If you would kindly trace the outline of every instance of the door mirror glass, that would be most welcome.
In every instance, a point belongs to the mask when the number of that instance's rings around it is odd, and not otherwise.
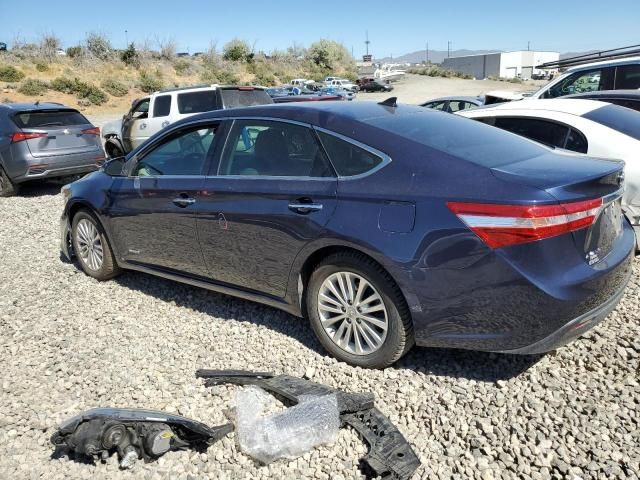
[[[123,176],[123,168],[125,164],[126,160],[126,156],[121,156],[110,159],[104,164],[102,168],[103,172],[110,176]]]

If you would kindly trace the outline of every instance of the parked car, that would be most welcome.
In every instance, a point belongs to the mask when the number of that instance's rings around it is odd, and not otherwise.
[[[606,90],[604,91],[596,91],[570,95],[562,98],[587,99],[595,100],[610,103],[635,110],[640,112],[640,90]]]
[[[350,101],[354,99],[356,95],[353,91],[348,90],[338,87],[327,86],[321,89],[318,93],[321,95],[329,95],[333,96],[337,95],[344,98],[346,100]]]
[[[7,44],[3,42],[0,42],[0,51],[7,51]]]
[[[264,88],[256,87],[211,85],[179,88],[165,90],[134,100],[128,113],[120,120],[103,125],[102,133],[105,143],[105,150],[110,157],[117,157],[136,148],[149,138],[162,129],[179,120],[202,112],[244,106],[274,103]]]
[[[100,130],[76,110],[57,103],[37,103],[16,103],[0,104],[0,196],[6,197],[16,193],[22,183],[32,180],[70,176],[95,171],[105,158],[100,141]]]
[[[532,98],[542,99],[559,97],[579,93],[603,90],[617,90],[636,89],[640,88],[640,56],[596,62],[573,67],[533,94]]]
[[[635,243],[633,231],[620,212],[622,163],[563,154],[501,130],[454,115],[445,115],[416,106],[397,106],[389,102],[308,102],[211,111],[173,124],[123,158],[112,160],[101,170],[63,188],[62,254],[76,255],[82,271],[99,280],[111,279],[123,269],[140,271],[264,303],[308,319],[321,344],[338,359],[364,367],[384,367],[396,361],[414,345],[462,348],[517,353],[539,353],[558,347],[595,325],[617,304],[630,277]]]
[[[554,148],[559,148],[600,158],[619,159],[625,161],[626,189],[622,203],[625,214],[635,229],[640,239],[640,160],[637,155],[640,150],[640,113],[616,105],[590,100],[554,99],[550,100],[527,100],[474,110],[458,112],[459,114],[531,139]]]
[[[374,79],[366,78],[362,78],[357,81],[360,90],[366,92],[376,92],[380,91],[384,92],[388,92],[392,91],[394,87],[388,83],[379,82]]]
[[[60,49],[56,49],[56,55],[59,56],[67,56],[67,52],[63,49],[59,48]]]
[[[346,79],[334,79],[329,82],[325,82],[327,86],[331,87],[340,88],[350,91],[354,92],[354,93],[359,91],[359,86]]]
[[[423,107],[443,111],[450,113],[456,112],[462,110],[472,109],[484,105],[484,98],[479,96],[475,97],[471,96],[455,96],[451,97],[443,97],[431,100],[420,105]]]

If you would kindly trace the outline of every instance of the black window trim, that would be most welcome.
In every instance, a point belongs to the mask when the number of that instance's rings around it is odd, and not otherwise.
[[[147,155],[166,142],[170,137],[174,137],[175,135],[187,130],[197,130],[217,125],[216,137],[220,133],[226,133],[222,129],[224,119],[205,119],[182,124],[169,130],[148,144],[145,144],[137,151],[127,159],[124,169],[127,178],[132,179],[139,179],[139,176],[132,175],[136,165]],[[210,169],[210,164],[216,161],[216,155],[219,149],[214,140],[214,148],[208,152],[200,174],[198,175],[170,175],[146,176],[143,178],[194,178],[205,177]]]
[[[486,124],[500,129],[534,142],[539,145],[541,145],[552,150],[558,148],[576,153],[587,154],[587,153],[576,152],[572,150],[568,150],[565,148],[570,134],[572,130],[581,135],[585,140],[587,147],[587,152],[589,147],[589,142],[587,136],[579,129],[571,125],[561,121],[544,117],[540,117],[527,115],[515,115],[511,114],[487,116],[467,117],[476,120],[481,121],[486,119],[490,119],[494,121],[492,124]],[[568,129],[563,143],[564,147],[556,147],[525,136],[502,128],[495,125],[495,120],[500,119],[504,119],[509,118],[544,121],[562,126]]]
[[[314,125],[287,119],[272,117],[248,116],[227,118],[229,125],[225,137],[224,144],[221,149],[221,153],[218,159],[218,165],[213,175],[208,175],[220,178],[236,179],[259,180],[261,179],[266,180],[322,181],[330,180],[334,181],[338,178],[337,173],[322,143],[316,134]],[[222,174],[220,170],[228,149],[228,144],[232,130],[237,121],[255,121],[267,121],[291,124],[309,128],[311,131],[326,157],[333,172],[332,176],[325,177],[299,176],[250,175],[234,175]]]

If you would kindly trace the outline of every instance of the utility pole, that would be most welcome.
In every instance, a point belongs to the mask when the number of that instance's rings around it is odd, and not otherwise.
[[[366,38],[365,42],[366,48],[366,55],[369,55],[369,45],[371,42],[369,41],[368,34],[368,29],[366,32]]]
[[[446,43],[448,44],[447,49],[447,53],[448,51],[447,55],[448,59],[450,57],[451,43],[453,42],[449,41]]]
[[[426,62],[428,65],[429,61],[429,45],[427,41],[426,46]]]
[[[129,31],[125,30],[125,37],[126,47],[127,49],[129,45],[128,40],[128,32]]]
[[[527,50],[530,51],[530,41],[528,41],[528,43]]]

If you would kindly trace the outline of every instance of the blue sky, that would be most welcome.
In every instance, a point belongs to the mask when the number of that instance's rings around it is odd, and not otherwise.
[[[67,47],[79,43],[90,30],[107,34],[115,47],[124,47],[126,29],[129,41],[155,43],[159,40],[174,39],[179,50],[202,51],[214,40],[219,48],[236,35],[255,44],[257,50],[269,51],[274,48],[285,48],[295,42],[305,46],[320,38],[329,38],[340,41],[357,56],[363,55],[365,31],[369,30],[370,50],[376,57],[396,56],[425,48],[425,42],[434,50],[446,50],[449,39],[453,49],[524,49],[531,40],[531,48],[539,50],[577,51],[611,48],[640,43],[637,33],[640,22],[640,0],[619,0],[607,2],[588,0],[487,1],[469,0],[432,1],[424,0],[323,0],[319,1],[271,0],[267,2],[247,1],[144,0],[62,1],[36,1],[28,5],[10,0],[0,0],[1,23],[0,40],[9,43],[17,36],[26,41],[36,41],[43,33],[54,32]]]

